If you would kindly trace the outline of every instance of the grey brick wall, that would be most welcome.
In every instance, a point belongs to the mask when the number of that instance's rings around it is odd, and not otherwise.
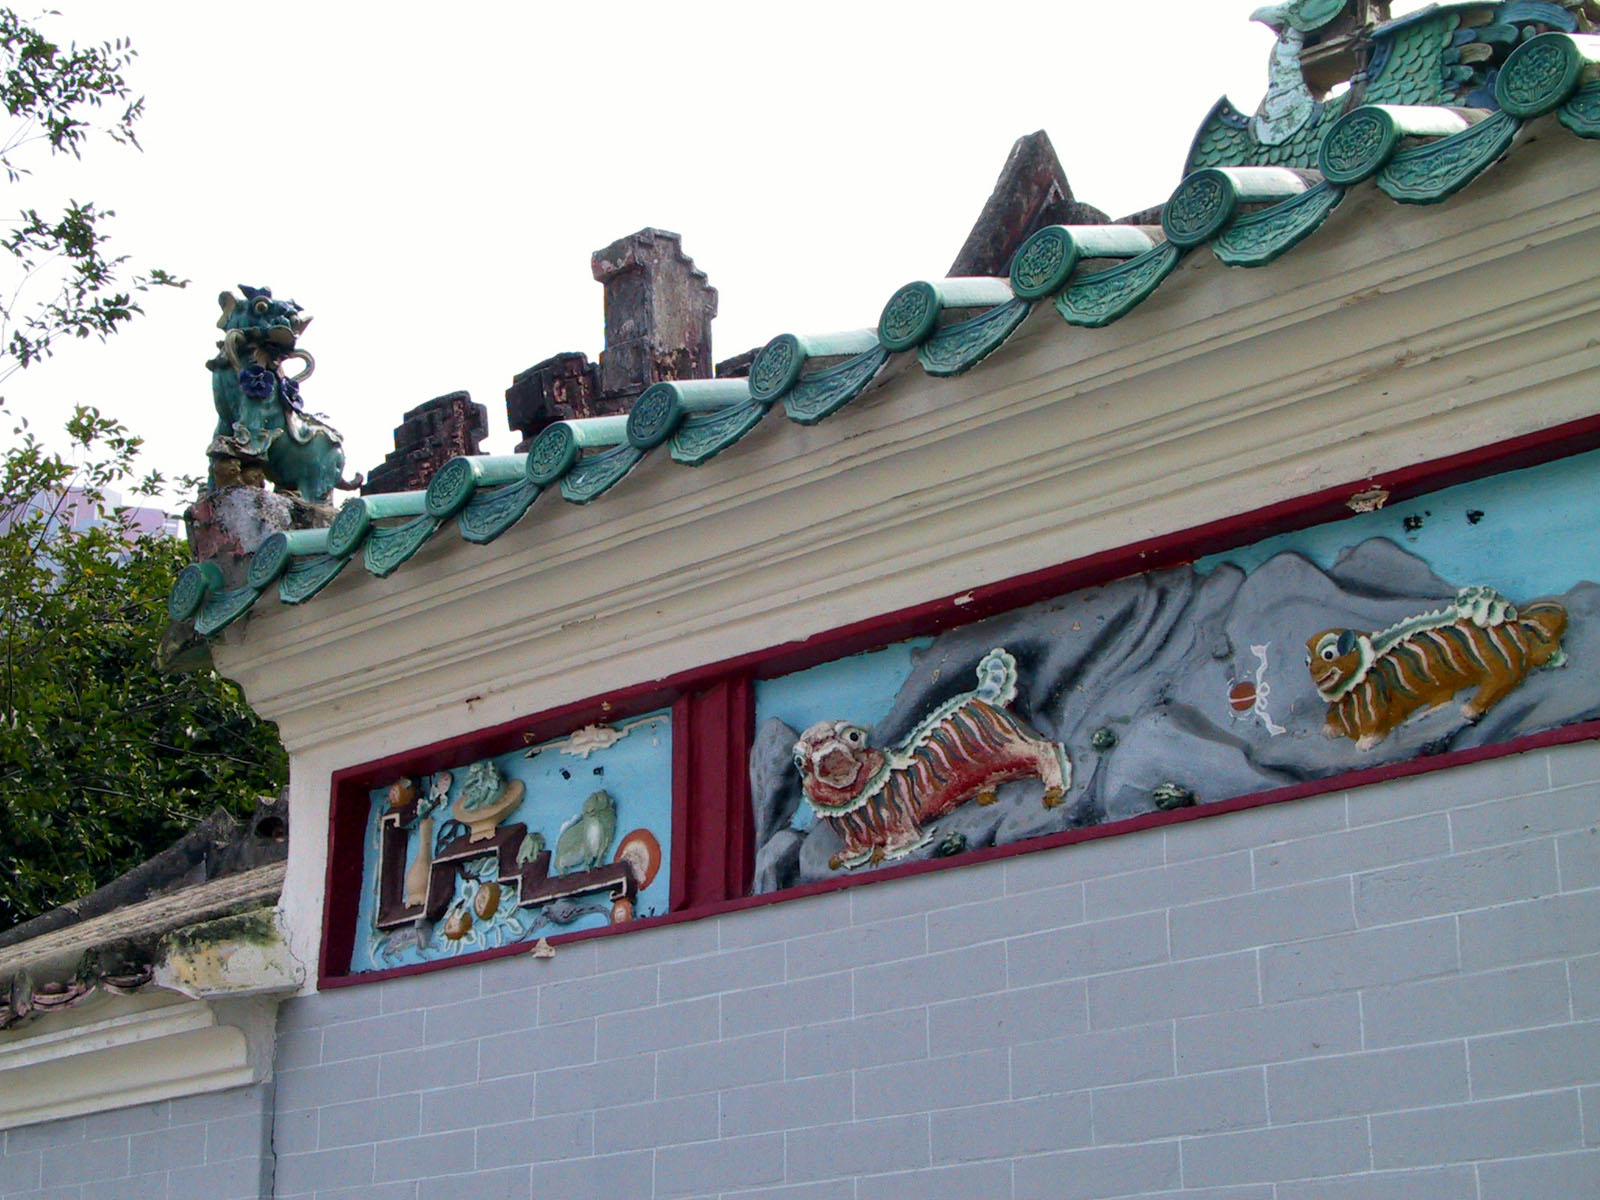
[[[548,962],[523,957],[321,994],[281,1008],[273,1136],[278,1200],[454,1200],[715,1197],[725,1200],[1056,1200],[1135,1196],[1204,1200],[1568,1200],[1600,1196],[1600,745],[1588,743],[1327,796],[566,947]],[[0,1164],[0,1196],[249,1196],[244,1113],[225,1110],[260,1091],[13,1131]]]
[[[719,1197],[723,1200],[1048,1200],[1130,1196],[1230,1200],[1521,1200],[1600,1196],[1600,747],[1582,745],[935,874],[564,948],[550,961],[521,958],[309,997],[282,1009],[276,1137],[279,1198]]]
[[[270,1150],[271,1084],[161,1102],[0,1132],[0,1197],[33,1200],[257,1200],[271,1195],[272,1165]]]
[[[548,963],[525,957],[311,997],[283,1007],[278,1058],[278,1197],[719,1197],[723,1200],[1066,1200],[1071,1197],[1191,1197],[1198,1200],[1518,1200],[1600,1196],[1600,746],[1577,746],[809,899],[563,949]]]

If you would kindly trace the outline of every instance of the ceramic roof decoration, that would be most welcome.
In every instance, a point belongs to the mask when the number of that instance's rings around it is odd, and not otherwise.
[[[1033,232],[1011,258],[1009,276],[933,278],[908,283],[887,299],[877,328],[817,334],[781,333],[756,353],[746,378],[680,379],[647,386],[626,413],[555,421],[518,455],[462,455],[443,465],[423,490],[361,496],[345,501],[329,528],[277,531],[258,546],[241,578],[230,580],[214,562],[198,562],[184,569],[170,594],[169,613],[208,637],[224,630],[270,593],[285,605],[307,603],[356,559],[373,576],[388,576],[444,529],[473,544],[491,543],[523,518],[546,491],[559,493],[542,504],[604,502],[646,456],[656,454],[693,468],[730,449],[776,410],[802,426],[825,420],[860,396],[897,356],[912,355],[929,376],[959,375],[999,352],[1035,306],[1048,301],[1065,324],[1091,330],[1120,320],[1156,292],[1186,256],[1206,247],[1223,263],[1246,268],[1267,265],[1313,234],[1350,190],[1370,183],[1398,203],[1428,205],[1448,199],[1514,148],[1526,123],[1551,114],[1577,138],[1600,139],[1600,44],[1590,3],[1451,4],[1378,25],[1366,1],[1294,0],[1256,14],[1280,33],[1269,94],[1254,118],[1245,118],[1223,100],[1206,118],[1191,149],[1189,170],[1160,211],[1160,224],[1051,225]],[[1325,87],[1330,63],[1363,61],[1340,100],[1322,100],[1307,81],[1316,71]]]

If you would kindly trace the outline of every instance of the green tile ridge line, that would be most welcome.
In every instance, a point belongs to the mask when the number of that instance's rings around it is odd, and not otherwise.
[[[623,444],[580,460],[561,478],[560,489],[563,499],[576,504],[587,504],[598,498],[623,478],[644,456],[645,452],[626,442]]]
[[[1161,210],[1161,224],[1168,242],[1182,249],[1194,248],[1216,237],[1232,222],[1240,204],[1275,203],[1303,193],[1311,186],[1303,173],[1288,167],[1208,167],[1192,172],[1181,181]]]
[[[770,340],[753,362],[751,379],[673,381],[648,387],[628,414],[558,422],[541,432],[526,456],[461,456],[442,467],[427,491],[356,497],[341,507],[330,529],[286,531],[268,540],[251,560],[246,586],[226,590],[216,563],[190,563],[169,592],[168,613],[209,636],[239,618],[275,579],[282,603],[301,604],[320,592],[363,546],[366,569],[383,577],[408,560],[451,514],[464,541],[483,545],[508,530],[552,483],[570,503],[587,504],[612,488],[654,447],[668,443],[673,460],[697,466],[749,433],[778,398],[795,423],[816,424],[855,399],[876,379],[894,352],[915,348],[924,371],[937,377],[966,371],[1002,346],[1026,317],[1034,300],[1052,294],[1057,312],[1071,325],[1100,328],[1124,316],[1156,290],[1191,248],[1211,241],[1215,255],[1229,265],[1254,266],[1273,261],[1314,231],[1343,198],[1345,183],[1375,176],[1380,189],[1402,203],[1434,203],[1453,195],[1509,150],[1525,116],[1552,112],[1579,137],[1600,139],[1600,36],[1543,33],[1515,50],[1495,85],[1503,110],[1455,132],[1446,132],[1463,114],[1444,106],[1367,105],[1341,117],[1318,150],[1328,178],[1278,167],[1206,167],[1185,177],[1162,210],[1162,242],[1135,226],[1048,227],[1033,234],[1013,258],[1010,279],[983,277],[916,281],[895,291],[875,329],[809,337],[786,334]],[[1075,269],[1084,258],[1119,258],[1119,265],[1081,275]],[[965,308],[986,310],[941,327],[941,312]],[[1435,137],[1426,144],[1396,150],[1406,137]],[[805,366],[816,360],[836,360],[808,374]],[[1269,205],[1240,215],[1240,204]],[[381,528],[376,521],[410,518]]]
[[[385,578],[417,552],[443,524],[443,519],[427,512],[401,525],[375,528],[370,531],[363,545],[363,565],[369,573],[379,578]]]
[[[1028,237],[1013,256],[1009,270],[1009,282],[1017,298],[1036,300],[1054,295],[1066,284],[1081,262],[1087,259],[1130,259],[1149,251],[1157,244],[1158,228],[1127,225],[1108,224],[1095,226],[1045,226]]]
[[[748,380],[741,378],[726,379],[666,381],[653,384],[642,392],[631,407],[627,417],[626,430],[628,442],[643,453],[667,443],[690,414],[708,414],[748,404],[751,400]]]
[[[525,478],[509,486],[476,492],[469,503],[457,515],[458,532],[465,542],[481,545],[489,543],[515,525],[544,490],[542,485]]]
[[[1559,111],[1559,119],[1562,124],[1578,136],[1585,138],[1600,138],[1600,83],[1582,88],[1563,104]]]
[[[1211,245],[1212,252],[1221,261],[1231,266],[1256,267],[1273,261],[1315,231],[1343,198],[1346,190],[1324,181],[1298,196],[1238,218],[1221,233]]]
[[[224,589],[224,579],[220,568],[215,562],[199,561],[186,565],[179,573],[169,593],[167,604],[168,616],[175,621],[190,620],[197,616],[209,596]]]
[[[1551,32],[1535,36],[1513,51],[1500,70],[1495,85],[1495,99],[1502,113],[1513,119],[1529,120],[1557,110],[1583,86],[1600,80],[1600,35]]]
[[[750,399],[744,403],[714,412],[691,415],[678,426],[669,443],[670,458],[687,466],[699,466],[738,441],[755,428],[771,408],[773,402]]]
[[[279,583],[278,594],[280,602],[289,605],[299,605],[311,599],[338,576],[349,563],[349,556],[320,555],[307,558],[297,558],[292,561]]]
[[[627,414],[553,422],[534,439],[526,457],[525,476],[542,487],[547,487],[560,481],[579,461],[584,450],[607,450],[627,443]]]
[[[1396,154],[1376,176],[1377,186],[1392,198],[1402,203],[1427,204],[1440,202],[1457,192],[1506,153],[1522,123],[1518,118],[1500,111],[1464,131]]]
[[[1399,151],[1402,140],[1408,137],[1441,138],[1464,132],[1474,122],[1462,109],[1438,106],[1374,105],[1362,105],[1338,119],[1321,142],[1318,152],[1318,168],[1327,182],[1339,187],[1349,187],[1378,173]]]
[[[238,588],[213,593],[208,596],[193,620],[197,634],[209,637],[221,631],[248,612],[260,594],[260,589],[247,585]]]
[[[1169,242],[1162,242],[1146,252],[1117,266],[1077,277],[1058,293],[1054,302],[1059,315],[1070,324],[1092,328],[1105,326],[1125,315],[1150,295],[1177,266],[1185,251]]]
[[[449,460],[434,474],[425,491],[425,510],[428,515],[444,520],[454,516],[469,503],[479,488],[503,486],[524,478],[527,464],[526,454],[497,456],[458,456]]]
[[[770,403],[783,398],[800,383],[805,369],[815,363],[814,375],[837,365],[844,360],[875,349],[878,345],[877,329],[859,329],[819,335],[781,334],[769,341],[752,361],[749,378],[750,395],[753,399]]]
[[[1013,299],[970,319],[942,327],[918,347],[919,363],[927,374],[937,377],[955,376],[967,371],[1000,347],[1024,321],[1033,307],[1032,300]]]
[[[320,555],[326,552],[329,532],[326,528],[311,530],[293,530],[274,533],[264,540],[252,556],[247,570],[246,583],[263,592],[284,575],[295,558]]]
[[[1009,302],[1014,297],[1008,280],[994,277],[952,277],[934,281],[920,280],[904,285],[895,292],[883,308],[878,327],[878,338],[883,347],[893,352],[902,352],[916,347],[934,333],[941,314],[945,309],[990,308]]]
[[[375,521],[382,519],[419,516],[425,511],[426,494],[423,490],[354,497],[343,504],[336,514],[328,532],[327,552],[338,557],[350,557],[360,548],[374,528]]]
[[[831,415],[855,399],[877,376],[890,359],[890,352],[879,344],[837,366],[802,379],[783,400],[785,412],[789,419],[801,425],[813,425]]]

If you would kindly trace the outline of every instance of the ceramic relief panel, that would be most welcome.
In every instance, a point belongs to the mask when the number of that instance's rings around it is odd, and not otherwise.
[[[371,793],[353,973],[434,961],[471,951],[497,948],[557,933],[617,924],[666,912],[668,901],[672,798],[671,714],[664,710],[613,724],[588,726],[560,739],[427,774],[399,776]]]
[[[1600,501],[1594,489],[1600,451],[1451,487],[1176,567],[1117,580],[952,630],[758,683],[751,779],[757,838],[757,892],[1186,806],[1230,799],[1448,751],[1485,746],[1600,716]]]

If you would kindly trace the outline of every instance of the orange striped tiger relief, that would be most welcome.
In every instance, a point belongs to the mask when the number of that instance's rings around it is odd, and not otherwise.
[[[1370,749],[1414,714],[1449,704],[1464,688],[1476,689],[1460,710],[1463,717],[1473,723],[1515,690],[1533,670],[1563,666],[1565,659],[1560,642],[1569,622],[1566,608],[1553,601],[1536,601],[1519,610],[1490,586],[1462,587],[1451,606],[1407,619],[1387,629],[1369,634],[1347,629],[1328,629],[1309,638],[1306,662],[1317,692],[1329,704],[1323,732],[1328,736],[1353,738],[1360,749]]]

